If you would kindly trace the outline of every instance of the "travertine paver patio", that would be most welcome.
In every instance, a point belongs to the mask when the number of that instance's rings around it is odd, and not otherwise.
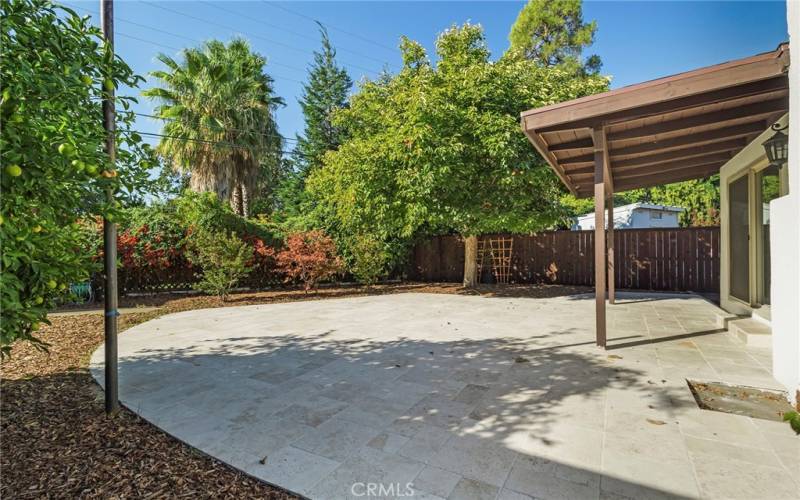
[[[610,351],[602,351],[594,346],[594,301],[588,297],[531,299],[422,294],[404,294],[182,312],[137,326],[120,337],[120,390],[123,403],[172,435],[256,477],[316,499],[363,498],[366,493],[423,498],[644,498],[673,496],[723,498],[798,498],[800,442],[785,424],[699,410],[685,384],[686,377],[778,388],[769,373],[770,352],[746,347],[716,328],[716,307],[700,298],[631,298],[609,308]],[[102,377],[102,347],[93,358],[94,375]],[[368,490],[371,482],[384,488]]]

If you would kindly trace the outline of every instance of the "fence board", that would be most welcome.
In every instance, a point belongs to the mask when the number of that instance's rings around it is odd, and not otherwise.
[[[614,278],[617,289],[713,292],[719,292],[719,227],[697,228],[624,229],[615,231],[615,261]],[[548,283],[592,286],[594,282],[594,231],[547,231],[528,235],[513,235],[514,242],[510,283]],[[464,250],[463,240],[457,236],[445,235],[418,242],[411,253],[409,277],[416,280],[430,282],[461,282],[463,278]],[[491,263],[487,261],[481,278],[484,283],[492,283]]]

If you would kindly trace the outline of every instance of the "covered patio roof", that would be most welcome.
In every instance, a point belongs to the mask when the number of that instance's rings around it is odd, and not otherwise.
[[[611,304],[615,302],[614,266],[614,231],[612,223],[605,231],[605,220],[613,221],[613,193],[704,177],[714,174],[752,140],[789,110],[788,86],[789,44],[784,42],[773,51],[524,112],[521,116],[522,130],[571,192],[578,197],[595,196],[594,268],[595,278],[596,342],[598,346],[606,347],[606,296]]]
[[[703,177],[716,173],[723,164],[788,110],[788,84],[789,44],[784,42],[774,51],[658,79],[606,92],[523,112],[521,118],[523,131],[572,193],[579,197],[594,196],[596,152],[606,156],[606,192],[616,192]]]

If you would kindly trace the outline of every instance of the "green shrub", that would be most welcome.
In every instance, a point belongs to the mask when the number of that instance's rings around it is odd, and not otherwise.
[[[251,272],[253,252],[251,247],[234,234],[222,231],[216,232],[200,230],[189,235],[189,257],[194,264],[202,269],[199,282],[195,284],[194,288],[205,293],[216,295],[224,301],[237,283]]]
[[[357,235],[350,246],[350,250],[352,258],[352,263],[350,267],[350,271],[362,284],[371,285],[375,283],[380,279],[386,276],[389,267],[393,259],[385,244],[374,236],[368,235]]]

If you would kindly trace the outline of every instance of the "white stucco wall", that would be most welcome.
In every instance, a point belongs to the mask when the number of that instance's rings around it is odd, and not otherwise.
[[[771,251],[771,276],[773,363],[773,375],[789,390],[791,399],[796,403],[800,386],[800,1],[790,0],[787,4],[787,18],[790,38],[791,62],[789,70],[790,100],[789,127],[789,160],[788,164],[789,194],[770,202],[770,212],[772,228],[770,241]]]

